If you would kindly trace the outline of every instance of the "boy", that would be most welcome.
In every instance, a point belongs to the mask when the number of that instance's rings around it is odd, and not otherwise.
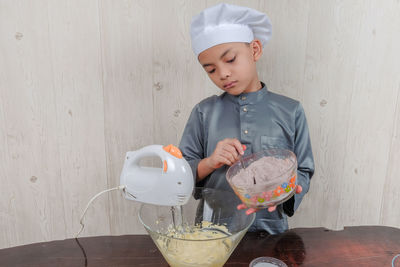
[[[299,205],[304,195],[308,191],[310,180],[314,172],[314,164],[306,118],[301,104],[297,101],[268,91],[264,83],[259,80],[255,64],[261,56],[263,47],[271,37],[271,25],[267,16],[260,12],[250,8],[226,4],[219,4],[203,11],[192,19],[191,30],[192,48],[199,61],[214,84],[224,91],[220,96],[212,96],[203,100],[194,107],[185,128],[180,145],[183,155],[192,168],[197,186],[227,190],[232,190],[226,180],[225,175],[228,167],[238,160],[239,156],[254,153],[267,148],[283,148],[292,150],[297,155],[298,165],[298,185],[296,195],[281,205],[257,212],[255,221],[248,231],[266,231],[272,234],[284,232],[288,229],[287,216],[292,216]],[[247,213],[256,212],[250,208]]]

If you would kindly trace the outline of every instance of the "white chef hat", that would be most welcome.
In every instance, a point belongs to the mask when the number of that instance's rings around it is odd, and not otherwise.
[[[207,8],[197,15],[193,17],[190,31],[193,50],[197,57],[202,51],[219,44],[233,42],[244,42],[249,43],[255,39],[259,39],[263,46],[267,43],[271,36],[271,24],[267,15],[259,11],[246,7],[245,7],[223,3],[221,3],[214,6]]]

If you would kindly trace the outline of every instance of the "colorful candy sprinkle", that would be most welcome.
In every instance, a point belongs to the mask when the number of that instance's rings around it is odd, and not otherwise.
[[[277,196],[279,196],[284,192],[282,187],[280,186],[278,186],[274,191],[274,195]]]
[[[250,199],[251,196],[249,194],[245,194],[245,197],[249,199]]]
[[[264,202],[264,198],[258,198],[258,202],[263,203]]]
[[[289,186],[285,188],[285,192],[289,193],[291,190],[291,188]]]
[[[285,188],[289,185],[287,183],[283,183],[282,186],[282,188]]]

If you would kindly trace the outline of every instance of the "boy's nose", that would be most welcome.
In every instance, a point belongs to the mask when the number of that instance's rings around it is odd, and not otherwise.
[[[221,70],[220,75],[221,80],[223,80],[229,78],[231,75],[230,71],[226,69],[227,70]]]

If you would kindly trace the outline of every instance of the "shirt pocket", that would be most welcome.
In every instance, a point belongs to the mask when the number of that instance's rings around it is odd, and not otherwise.
[[[273,137],[267,136],[263,135],[265,136],[261,136],[261,147],[263,150],[267,149],[278,148],[283,149],[287,149],[293,151],[294,147],[293,143],[291,141],[284,138],[278,137]]]

